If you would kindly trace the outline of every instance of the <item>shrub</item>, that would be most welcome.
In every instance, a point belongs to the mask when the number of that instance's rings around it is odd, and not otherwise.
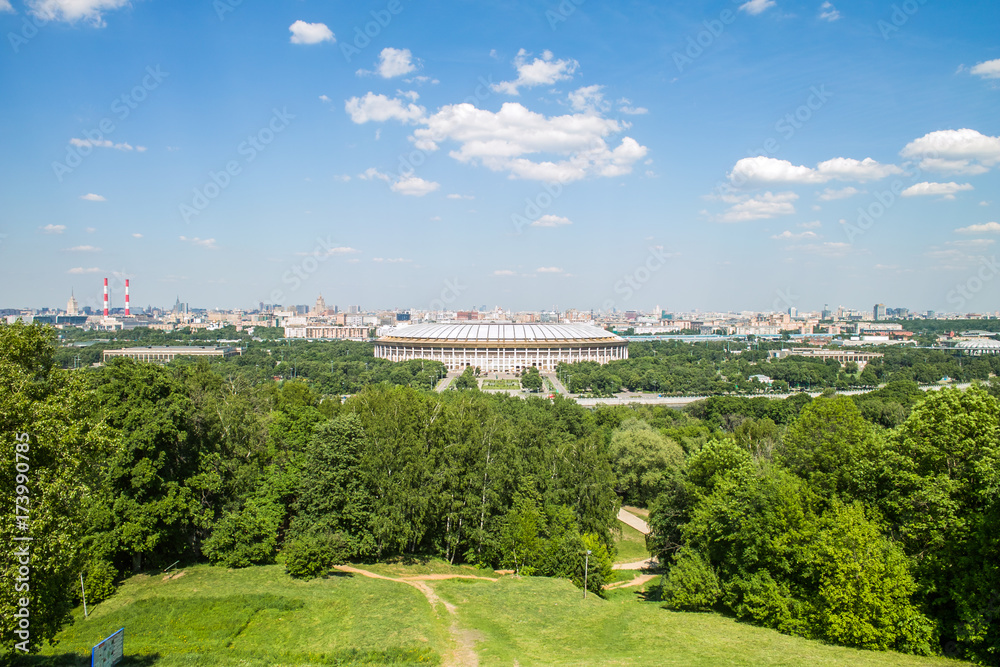
[[[717,576],[710,564],[696,551],[689,549],[681,549],[667,576],[663,578],[661,586],[661,597],[666,608],[681,611],[706,611],[712,608],[721,596],[721,590]]]

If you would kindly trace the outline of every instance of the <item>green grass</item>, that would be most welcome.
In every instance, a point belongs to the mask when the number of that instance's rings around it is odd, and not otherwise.
[[[490,389],[518,390],[521,388],[519,380],[501,379],[484,379],[481,387],[483,390]]]
[[[852,650],[786,636],[717,615],[667,612],[636,587],[607,592],[607,600],[590,594],[587,599],[569,581],[536,577],[504,577],[496,581],[451,579],[425,582],[442,598],[458,607],[453,617],[439,604],[434,609],[420,591],[404,583],[341,573],[310,581],[292,580],[279,565],[232,570],[201,565],[187,569],[182,577],[138,576],[129,579],[114,597],[93,608],[87,621],[78,610],[72,625],[59,634],[57,646],[45,648],[46,658],[31,658],[26,665],[89,665],[90,646],[122,626],[126,627],[126,665],[147,667],[204,666],[406,665],[439,664],[453,654],[457,641],[475,649],[481,665],[617,665],[887,665],[892,666],[957,665],[952,661]],[[494,574],[430,559],[410,564],[403,562],[358,567],[394,577],[427,574]]]
[[[648,559],[650,555],[646,547],[645,536],[637,530],[627,525],[620,523],[622,533],[621,537],[616,539],[616,543],[618,548],[618,554],[616,558],[616,563],[628,563]]]

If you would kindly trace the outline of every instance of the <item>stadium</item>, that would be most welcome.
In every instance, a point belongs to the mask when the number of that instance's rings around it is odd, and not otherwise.
[[[421,359],[440,361],[451,371],[475,366],[486,372],[516,372],[534,366],[543,371],[554,371],[560,362],[592,361],[602,363],[628,358],[627,342],[615,334],[591,325],[569,324],[458,323],[454,324],[421,324],[402,327],[378,339],[375,344],[375,356],[393,361]]]

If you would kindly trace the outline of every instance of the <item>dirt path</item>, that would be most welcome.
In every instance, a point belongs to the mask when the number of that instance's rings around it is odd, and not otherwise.
[[[614,570],[643,570],[656,568],[659,564],[655,558],[651,558],[646,560],[629,563],[620,563],[612,565]]]
[[[637,530],[645,535],[650,533],[649,527],[646,521],[639,517],[623,509],[619,509],[617,519]]]
[[[645,574],[637,577],[630,581],[622,582],[618,582],[606,585],[603,588],[607,590],[641,586],[654,578],[657,575]]]
[[[449,632],[455,644],[454,650],[443,657],[443,667],[478,667],[479,663],[474,644],[483,637],[477,631],[459,628],[457,618],[457,607],[438,596],[430,585],[422,582],[452,579],[478,579],[496,581],[494,578],[465,575],[433,574],[394,578],[346,565],[335,566],[335,569],[371,578],[387,580],[410,585],[422,592],[436,612],[439,604],[452,616]]]

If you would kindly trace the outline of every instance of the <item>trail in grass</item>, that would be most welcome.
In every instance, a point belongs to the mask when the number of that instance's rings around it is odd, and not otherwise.
[[[649,527],[646,521],[639,517],[623,509],[620,509],[617,517],[620,521],[646,535],[650,533]]]
[[[457,621],[457,607],[438,596],[433,589],[424,581],[437,581],[449,579],[478,579],[496,582],[496,578],[451,574],[437,574],[419,575],[395,578],[386,576],[351,566],[342,565],[335,568],[341,571],[352,573],[371,578],[387,580],[407,584],[421,591],[430,603],[432,608],[436,611],[438,604],[442,605],[453,618],[449,627],[449,631],[455,644],[455,649],[451,654],[444,657],[443,667],[478,667],[479,660],[475,650],[475,642],[481,638],[478,632],[460,628]]]
[[[608,590],[615,589],[640,586],[655,578],[656,575],[650,574],[643,574],[629,581],[612,583],[604,586],[604,590]]]
[[[611,567],[615,570],[645,570],[654,569],[659,566],[658,562],[655,558],[651,558],[645,560],[627,563],[616,563]]]

